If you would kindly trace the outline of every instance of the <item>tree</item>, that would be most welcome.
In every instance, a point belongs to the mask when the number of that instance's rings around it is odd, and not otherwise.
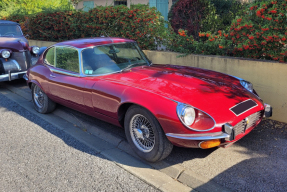
[[[31,0],[1,0],[0,3],[0,18],[6,16],[18,14],[27,15],[36,13],[51,9],[57,9],[61,10],[70,9],[73,7],[69,0],[51,0],[47,1]]]

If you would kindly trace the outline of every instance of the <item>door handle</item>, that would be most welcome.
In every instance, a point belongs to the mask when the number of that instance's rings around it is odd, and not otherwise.
[[[57,77],[55,76],[51,74],[50,73],[50,77],[55,78]]]

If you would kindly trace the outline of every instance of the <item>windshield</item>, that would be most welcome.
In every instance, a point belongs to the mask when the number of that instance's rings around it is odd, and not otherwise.
[[[0,25],[0,37],[3,36],[10,36],[14,37],[15,36],[21,36],[23,35],[21,29],[18,25]]]
[[[121,71],[124,69],[137,66],[145,65],[149,65],[150,61],[146,58],[144,54],[137,45],[136,43],[122,43],[120,44],[116,44],[99,46],[85,49],[82,52],[83,73],[87,75],[100,75],[112,73]]]

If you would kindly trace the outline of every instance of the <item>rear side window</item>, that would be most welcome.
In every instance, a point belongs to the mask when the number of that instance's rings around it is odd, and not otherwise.
[[[55,66],[55,48],[53,47],[54,48],[50,48],[47,52],[45,58],[46,56],[45,61],[49,64]]]
[[[57,47],[56,50],[56,63],[55,67],[66,70],[74,72],[79,73],[79,63],[78,50],[73,48],[67,47]]]

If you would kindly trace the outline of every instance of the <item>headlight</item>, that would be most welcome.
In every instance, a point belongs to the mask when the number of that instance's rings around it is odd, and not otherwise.
[[[36,55],[39,53],[40,49],[38,46],[34,46],[33,48],[32,46],[32,53]]]
[[[244,80],[240,80],[241,85],[248,90],[248,91],[253,92],[253,87],[252,83],[249,82]]]
[[[182,103],[178,102],[177,109],[176,107],[177,114],[180,120],[183,124],[186,127],[192,130],[197,131],[208,131],[214,128],[216,124],[215,120],[209,115],[206,113],[198,109],[187,104]]]
[[[186,126],[190,126],[194,123],[196,115],[196,113],[194,109],[194,108],[191,107],[186,105],[180,104],[179,106],[178,104],[177,111],[178,115],[180,119]]]
[[[7,50],[5,50],[1,52],[1,56],[6,59],[10,57],[10,52]]]

